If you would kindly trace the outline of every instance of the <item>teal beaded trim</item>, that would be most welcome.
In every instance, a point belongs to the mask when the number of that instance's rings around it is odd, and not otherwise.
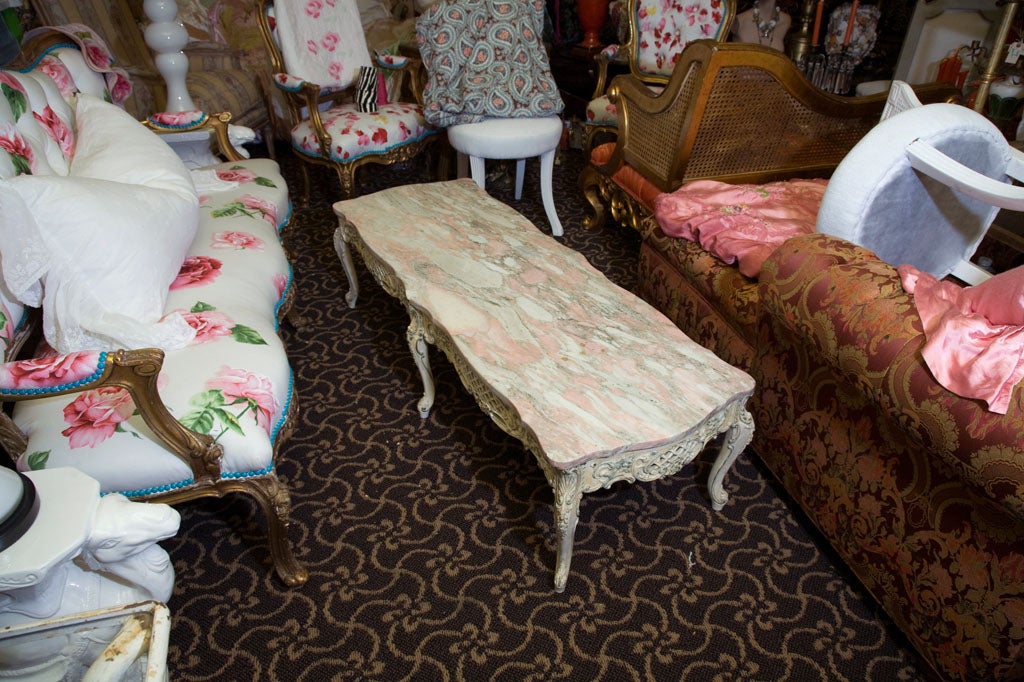
[[[158,129],[172,131],[188,130],[200,127],[209,119],[209,115],[205,111],[197,118],[182,124],[172,124],[162,123],[154,120],[151,115],[148,119],[150,125]]]
[[[100,494],[102,495],[115,494],[121,494],[128,498],[147,497],[158,494],[170,492],[193,485],[195,481],[192,477],[181,481],[132,491],[112,491]],[[268,475],[273,471],[273,462],[262,469],[244,472],[221,472],[221,480],[229,480],[250,478]]]
[[[275,304],[274,311],[274,328],[275,332],[279,331],[280,321],[279,311],[281,306],[287,299],[287,295],[293,284],[294,280],[293,270],[289,262],[288,273],[288,279],[279,301]]]
[[[294,375],[289,366],[289,375],[287,396],[283,407],[281,416],[278,422],[274,427],[270,435],[271,443],[275,442],[279,431],[284,424],[288,414],[291,401],[293,395]]]
[[[43,59],[51,53],[62,48],[71,48],[80,51],[79,47],[77,45],[70,42],[59,43],[52,46],[46,50],[29,66],[18,71],[21,73],[27,73],[35,69]]]
[[[100,378],[104,372],[108,353],[104,351],[99,353],[97,368],[91,375],[75,381],[46,387],[19,389],[14,389],[0,388],[0,395],[11,396],[42,395],[56,393],[71,389],[78,388],[92,383]]]

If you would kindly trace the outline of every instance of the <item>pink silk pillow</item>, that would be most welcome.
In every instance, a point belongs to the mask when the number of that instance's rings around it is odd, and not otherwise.
[[[659,195],[654,201],[655,216],[663,232],[667,235],[699,242],[702,247],[726,263],[738,263],[739,271],[748,277],[756,278],[765,259],[782,243],[792,236],[814,233],[818,211],[827,183],[826,179],[780,181],[758,185],[750,184],[729,184],[716,181],[693,181],[673,192]]]
[[[952,392],[964,397],[985,400],[990,411],[1002,414],[1007,412],[1014,387],[1024,376],[1024,266],[999,274],[973,287],[962,287],[950,281],[940,280],[909,265],[900,265],[898,269],[905,291],[913,294],[915,305],[921,318],[926,339],[922,354],[926,363],[939,383]]]

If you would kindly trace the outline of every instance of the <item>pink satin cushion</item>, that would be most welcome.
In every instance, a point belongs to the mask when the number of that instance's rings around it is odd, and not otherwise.
[[[898,269],[905,290],[914,295],[914,302],[922,321],[926,340],[922,353],[926,363],[938,382],[953,393],[968,398],[984,400],[990,411],[1002,414],[1007,412],[1014,387],[1024,376],[1024,266],[999,274],[973,287],[962,287],[950,281],[940,280],[909,265],[901,265]]]
[[[739,271],[748,277],[756,278],[765,259],[782,243],[792,236],[814,233],[818,210],[827,184],[827,179],[781,181],[763,184],[729,184],[716,181],[693,181],[673,192],[659,195],[654,201],[654,213],[664,234],[698,242],[706,250],[728,264],[738,262]]]

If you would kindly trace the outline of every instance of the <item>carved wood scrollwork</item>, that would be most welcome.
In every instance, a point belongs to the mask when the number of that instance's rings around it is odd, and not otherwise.
[[[189,465],[196,483],[215,482],[219,477],[223,449],[208,435],[198,433],[186,428],[169,412],[159,396],[157,381],[164,356],[163,351],[154,348],[144,349],[120,350],[108,356],[108,367],[100,384],[120,386],[128,390],[145,422],[170,450]]]

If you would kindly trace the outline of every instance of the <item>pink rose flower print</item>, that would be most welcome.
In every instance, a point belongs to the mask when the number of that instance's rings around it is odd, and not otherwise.
[[[217,169],[215,172],[218,179],[225,181],[233,181],[242,183],[247,182],[251,182],[255,180],[257,176],[254,172],[248,169],[240,167],[226,169]]]
[[[333,79],[337,81],[341,81],[344,70],[342,65],[336,62],[331,62],[328,67],[328,73]]]
[[[34,117],[46,131],[49,136],[57,143],[64,157],[69,158],[73,155],[74,147],[74,138],[70,129],[56,114],[48,104],[41,114],[37,112],[33,112]]]
[[[182,315],[186,322],[196,330],[196,334],[190,345],[197,345],[213,341],[218,338],[232,335],[234,323],[228,316],[223,313],[215,311],[186,312]]]
[[[40,70],[52,80],[56,85],[62,96],[69,97],[75,92],[76,88],[70,73],[65,64],[53,55],[47,55],[40,63]]]
[[[278,296],[279,301],[283,296],[288,283],[288,278],[286,274],[282,273],[276,273],[272,279],[273,286],[274,286]]]
[[[104,387],[80,393],[73,402],[66,406],[63,411],[65,422],[70,425],[60,433],[67,438],[71,448],[94,447],[112,436],[122,422],[126,421],[134,411],[134,404],[127,390],[117,387]]]
[[[114,103],[120,103],[125,101],[131,93],[133,88],[131,81],[127,77],[123,77],[119,74],[114,74],[114,82],[110,89],[111,98]]]
[[[265,247],[265,242],[261,239],[249,233],[236,231],[223,231],[215,234],[211,243],[211,248],[218,249],[248,250],[263,251]]]
[[[98,45],[92,44],[86,47],[85,52],[90,65],[98,69],[105,69],[109,67],[111,63],[111,58],[108,52]]]
[[[246,194],[237,200],[226,205],[219,209],[213,211],[211,215],[216,218],[233,216],[240,213],[252,217],[264,218],[276,231],[277,223],[276,206],[269,201],[251,194]]]
[[[99,353],[95,351],[84,351],[65,355],[31,359],[0,365],[0,388],[36,388],[54,386],[79,380],[88,377],[97,370]]]
[[[312,18],[319,18],[324,4],[318,0],[312,0],[306,4],[305,9],[306,14]]]
[[[173,290],[191,287],[203,286],[212,282],[221,274],[222,261],[208,256],[192,256],[185,259],[177,276],[169,288]]]
[[[8,153],[17,174],[32,174],[35,164],[33,151],[24,138],[9,122],[0,128],[0,149]]]
[[[269,435],[271,431],[271,416],[279,409],[279,404],[273,394],[273,387],[271,382],[268,378],[245,370],[222,366],[218,375],[205,383],[208,389],[220,391],[226,399],[236,402],[248,402],[247,408],[254,411],[257,424],[263,428]]]
[[[326,34],[321,41],[321,45],[329,52],[333,52],[336,48],[340,41],[340,37],[337,33],[331,32]]]

